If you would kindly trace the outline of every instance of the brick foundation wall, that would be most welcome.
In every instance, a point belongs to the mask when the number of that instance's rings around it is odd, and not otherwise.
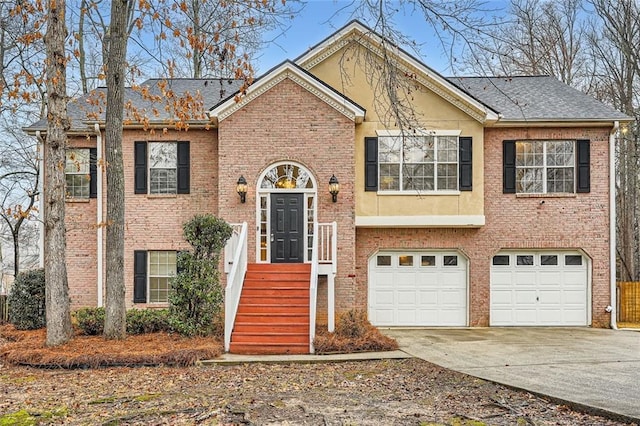
[[[591,259],[592,289],[592,326],[605,327],[610,324],[610,316],[604,310],[610,303],[609,268],[609,196],[608,145],[609,129],[598,128],[588,129],[561,129],[525,128],[521,129],[485,129],[485,227],[475,229],[358,229],[356,238],[357,308],[367,309],[367,267],[369,257],[379,249],[405,248],[410,249],[458,249],[469,258],[470,303],[469,310],[470,326],[489,326],[490,263],[493,256],[502,249],[580,249]],[[502,141],[508,139],[589,139],[591,143],[591,192],[568,197],[519,197],[514,194],[502,194]]]

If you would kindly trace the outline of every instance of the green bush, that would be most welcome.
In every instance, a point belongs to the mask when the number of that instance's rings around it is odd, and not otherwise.
[[[172,329],[185,336],[204,335],[210,335],[214,330],[213,321],[216,315],[222,310],[223,298],[223,291],[219,278],[218,266],[220,253],[226,242],[232,236],[232,227],[223,220],[211,215],[198,215],[183,225],[184,236],[194,249],[190,252],[182,252],[178,255],[177,262],[178,275],[171,280],[171,289],[169,297],[170,308],[169,319]]]
[[[93,307],[91,308],[83,308],[75,311],[74,315],[77,325],[85,335],[100,335],[104,332],[105,310],[101,307]]]
[[[168,311],[167,309],[132,309],[126,312],[126,318],[127,334],[143,334],[164,331],[170,331]]]
[[[8,298],[8,306],[9,322],[13,324],[18,329],[23,330],[38,329],[46,326],[45,287],[45,277],[43,268],[19,273],[16,278]]]

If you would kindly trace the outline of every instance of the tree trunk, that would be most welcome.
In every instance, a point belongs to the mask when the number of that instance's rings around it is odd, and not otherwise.
[[[46,345],[51,346],[63,344],[70,340],[72,333],[65,253],[66,253],[65,216],[65,180],[64,169],[67,138],[66,133],[70,126],[67,114],[65,41],[67,33],[65,18],[65,2],[50,0],[48,4],[45,40],[47,60],[46,65],[46,81],[48,100],[48,120],[45,152],[46,164],[45,168],[44,207],[45,240],[46,314]]]
[[[106,69],[107,79],[107,98],[105,139],[107,195],[106,268],[106,288],[104,336],[109,339],[122,339],[126,337],[126,315],[124,273],[124,219],[125,215],[124,192],[124,178],[122,149],[124,94],[124,75],[127,39],[126,27],[128,0],[114,0],[111,5],[111,21],[109,31],[110,40],[108,46]]]

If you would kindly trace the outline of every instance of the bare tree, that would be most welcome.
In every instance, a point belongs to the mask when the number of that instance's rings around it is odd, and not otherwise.
[[[46,19],[47,28],[44,40],[46,48],[46,68],[47,104],[48,108],[47,119],[48,123],[45,147],[45,177],[46,185],[44,191],[45,209],[44,214],[45,238],[46,316],[47,330],[46,345],[51,346],[60,345],[70,340],[72,333],[66,263],[65,206],[65,179],[64,170],[67,135],[70,125],[67,115],[66,68],[67,57],[65,47],[67,31],[65,17],[65,2],[51,0],[47,2]]]

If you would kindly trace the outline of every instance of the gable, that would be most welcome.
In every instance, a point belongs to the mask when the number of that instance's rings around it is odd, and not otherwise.
[[[428,92],[442,99],[466,115],[481,123],[498,120],[497,113],[455,85],[435,71],[397,47],[387,44],[384,52],[381,46],[382,38],[358,22],[353,22],[345,27],[298,58],[296,64],[342,91],[348,96],[364,106],[368,111],[373,106],[355,96],[363,93],[360,88],[354,89],[352,95],[344,83],[357,85],[363,81],[372,78],[371,71],[366,68],[371,66],[371,59],[382,63],[383,54],[392,61],[401,77],[409,76],[415,83],[417,91]],[[355,67],[360,67],[361,75],[345,77],[341,75],[341,69],[347,70],[347,75]],[[380,94],[370,95],[370,98],[379,98]],[[369,89],[375,85],[370,80]],[[364,57],[369,58],[366,64]]]

